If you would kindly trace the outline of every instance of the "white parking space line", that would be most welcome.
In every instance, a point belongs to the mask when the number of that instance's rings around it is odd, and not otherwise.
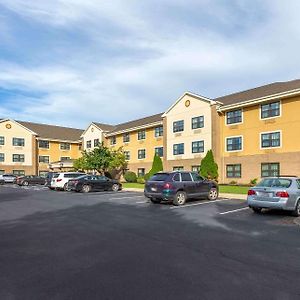
[[[139,196],[131,195],[133,196],[129,196],[114,198],[109,198],[112,200],[120,200],[125,199],[140,198],[144,198],[144,196]]]
[[[228,201],[228,199],[218,199],[216,200],[203,202],[190,204],[185,205],[181,206],[173,206],[169,208],[171,209],[181,209],[189,207],[202,205],[207,204],[223,201]]]
[[[223,215],[236,212],[244,210],[249,209],[249,207],[246,207],[242,208],[233,210],[220,213],[218,214]]]
[[[135,203],[137,204],[142,204],[149,203],[148,199],[147,201],[141,201]]]

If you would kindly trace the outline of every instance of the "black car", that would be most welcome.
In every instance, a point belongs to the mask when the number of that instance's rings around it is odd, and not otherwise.
[[[25,176],[17,177],[16,182],[19,186],[26,186],[34,184],[39,185],[44,185],[45,183],[45,178],[43,177],[32,175],[29,175]]]
[[[156,174],[147,181],[145,185],[144,195],[150,199],[154,203],[159,203],[162,201],[172,201],[174,205],[181,205],[185,204],[186,200],[189,199],[206,198],[210,200],[214,200],[218,198],[218,184],[214,181],[205,179],[197,173],[193,172],[176,171],[174,172],[161,172]]]
[[[83,192],[87,193],[93,191],[114,191],[116,192],[122,189],[122,184],[120,183],[116,180],[111,179],[105,176],[91,175],[85,175],[72,179],[70,179],[68,183],[68,190],[70,190],[78,192]]]

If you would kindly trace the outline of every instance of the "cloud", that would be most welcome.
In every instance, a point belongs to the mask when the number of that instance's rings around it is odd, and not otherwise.
[[[191,0],[137,1],[110,1],[100,5],[98,1],[61,0],[43,1],[0,0],[0,5],[3,9],[0,20],[5,26],[7,35],[14,39],[16,44],[9,45],[10,53],[5,52],[0,63],[0,87],[8,91],[13,90],[17,95],[8,99],[0,96],[0,117],[12,117],[20,119],[84,127],[91,121],[116,123],[163,111],[185,91],[189,90],[210,97],[214,97],[278,80],[288,80],[299,76],[298,50],[300,45],[299,37],[298,2],[291,0],[289,6],[283,5],[281,1],[230,1],[195,1]]]

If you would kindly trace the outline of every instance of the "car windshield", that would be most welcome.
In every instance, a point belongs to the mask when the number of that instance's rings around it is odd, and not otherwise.
[[[156,174],[150,178],[150,181],[164,181],[168,178],[169,174],[165,173],[160,173]]]
[[[256,186],[261,187],[268,187],[289,188],[292,182],[290,179],[276,178],[267,178],[269,179],[264,179]]]

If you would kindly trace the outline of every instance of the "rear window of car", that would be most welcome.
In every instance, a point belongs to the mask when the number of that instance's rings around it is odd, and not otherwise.
[[[278,178],[267,178],[269,179],[264,179],[256,186],[261,187],[267,187],[284,188],[289,188],[291,186],[292,180],[288,179]]]
[[[83,174],[77,173],[71,173],[69,174],[64,174],[64,178],[75,178],[80,176]]]
[[[55,174],[54,173],[53,178],[58,178],[59,176],[59,174]]]
[[[165,173],[160,173],[162,174],[156,174],[150,178],[150,181],[164,181],[168,178],[169,174]]]

